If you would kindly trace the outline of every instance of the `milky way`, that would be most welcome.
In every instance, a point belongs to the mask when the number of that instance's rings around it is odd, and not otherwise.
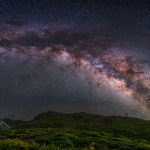
[[[0,1],[0,93],[0,118],[14,115],[16,118],[29,119],[33,118],[36,114],[47,111],[61,111],[66,113],[83,111],[91,113],[96,113],[102,115],[117,115],[122,116],[127,115],[146,119],[150,119],[150,63],[149,59],[150,55],[149,51],[150,47],[149,41],[150,37],[150,13],[149,2],[117,1],[108,2],[104,1],[66,1],[68,0],[61,1],[57,0],[53,1],[45,0],[21,0],[5,1]]]
[[[1,35],[0,39],[1,47],[0,52],[1,56],[1,64],[7,64],[11,58],[19,57],[25,59],[27,64],[30,60],[41,62],[44,60],[57,64],[64,67],[68,70],[74,70],[80,77],[80,74],[85,74],[86,81],[93,85],[98,89],[104,87],[111,90],[112,93],[118,93],[119,98],[122,103],[126,103],[129,105],[133,104],[133,106],[135,105],[142,113],[149,114],[149,103],[150,105],[149,96],[149,91],[150,86],[149,81],[149,77],[147,73],[144,68],[147,64],[142,60],[133,56],[123,54],[119,48],[112,48],[106,47],[101,44],[101,40],[97,37],[91,37],[88,35],[81,34],[77,32],[67,31],[49,31],[48,33],[45,31],[38,32],[19,33],[15,32],[7,32]],[[36,75],[33,71],[33,75],[31,72],[33,82]],[[127,97],[128,101],[125,101],[123,97]]]

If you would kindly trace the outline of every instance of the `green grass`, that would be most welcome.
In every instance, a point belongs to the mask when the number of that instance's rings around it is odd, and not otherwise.
[[[5,131],[0,131],[0,150],[28,150],[32,149],[41,150],[81,150],[85,149],[88,150],[92,149],[90,145],[94,145],[95,149],[98,150],[150,150],[150,121],[147,121],[133,118],[115,117],[103,117],[95,115],[91,115],[83,113],[73,114],[67,115],[69,114],[65,114],[50,112],[48,113],[42,114],[38,116],[33,120],[28,122],[16,121],[12,129]]]
[[[65,148],[56,147],[55,145],[51,144],[48,145],[44,144],[41,145],[37,143],[33,142],[27,142],[17,139],[3,139],[5,140],[1,140],[0,143],[0,149],[3,150],[76,150],[76,148],[66,148],[64,149]]]

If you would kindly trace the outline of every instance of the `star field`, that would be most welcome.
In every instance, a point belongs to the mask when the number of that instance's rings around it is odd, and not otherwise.
[[[106,2],[106,1],[53,1],[46,0],[42,1],[38,0],[21,1],[17,0],[11,1],[7,1],[0,0],[0,69],[1,73],[0,78],[0,102],[2,117],[13,113],[18,118],[30,119],[36,114],[50,110],[68,112],[74,112],[83,111],[105,115],[123,115],[127,113],[131,116],[150,119],[150,66],[149,58],[150,54],[149,50],[150,46],[149,42],[150,34],[150,14],[149,1],[122,1],[122,0]]]

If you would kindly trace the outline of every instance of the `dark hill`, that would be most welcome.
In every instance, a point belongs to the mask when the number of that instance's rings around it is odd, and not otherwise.
[[[140,136],[145,137],[145,136],[150,138],[150,121],[148,120],[144,120],[136,118],[124,117],[114,116],[106,117],[98,115],[84,113],[84,112],[70,114],[66,114],[58,112],[47,112],[38,115],[31,121],[17,121],[15,122],[13,127],[16,128],[49,128],[47,127],[56,128],[65,128],[78,129],[82,130],[84,129],[96,131],[101,131],[110,132],[116,134],[122,134],[127,135],[131,134],[131,136],[137,135]],[[135,131],[131,133],[130,131]]]
[[[32,121],[25,121],[17,120],[11,125],[12,129],[5,131],[0,131],[0,149],[12,149],[17,150],[21,148],[24,149],[29,149],[46,150],[50,149],[52,150],[56,149],[69,150],[83,150],[83,147],[87,147],[84,149],[90,150],[90,145],[93,144],[96,150],[150,150],[150,121],[134,118],[114,116],[110,117],[106,117],[92,114],[82,113],[84,112],[70,114],[66,114],[57,112],[47,112],[37,115]],[[7,121],[12,121],[10,120],[4,120]]]

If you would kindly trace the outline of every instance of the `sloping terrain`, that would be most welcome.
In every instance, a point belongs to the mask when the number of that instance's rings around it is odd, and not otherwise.
[[[3,149],[15,149],[13,150],[20,149],[41,149],[45,150],[50,149],[50,150],[57,149],[71,149],[69,150],[78,149],[85,149],[110,150],[114,149],[114,150],[118,149],[123,150],[150,150],[150,121],[143,120],[135,118],[123,117],[106,117],[84,113],[65,114],[56,112],[48,112],[39,115],[35,117],[32,121],[18,121],[20,120],[15,121],[10,130],[4,131],[0,131],[0,148]],[[6,120],[7,122],[11,122],[10,120]]]

